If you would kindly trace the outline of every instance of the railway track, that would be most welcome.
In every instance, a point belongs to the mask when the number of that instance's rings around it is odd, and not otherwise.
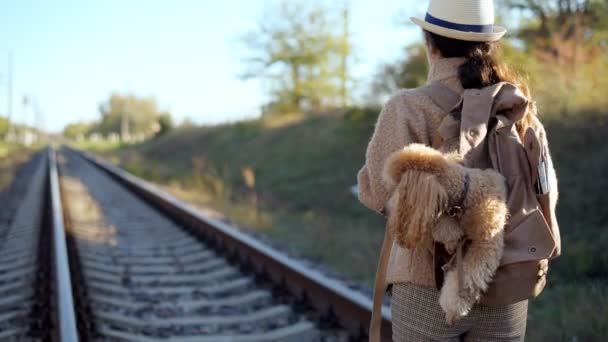
[[[44,153],[30,180],[21,186],[27,189],[10,225],[3,223],[0,238],[0,340],[32,340],[161,341],[352,341],[365,340],[372,302],[367,297],[285,256],[223,222],[208,218],[147,183],[91,155],[64,148],[57,156],[51,151]],[[390,340],[390,319],[385,309],[383,325],[384,338]]]
[[[53,241],[62,239],[62,227],[55,225],[62,220],[53,216],[53,205],[57,205],[57,183],[52,181],[53,177],[48,166],[51,162],[52,156],[48,150],[38,153],[19,170],[12,185],[1,195],[0,222],[0,341],[28,341],[73,340],[76,332],[67,269],[65,244],[58,244]]]
[[[42,200],[44,191],[44,161],[42,156],[38,155],[20,169],[17,178],[9,191],[15,195],[6,199],[2,209],[3,215],[1,235],[0,256],[0,340],[16,339],[30,337],[35,337],[38,332],[32,331],[33,325],[40,325],[45,318],[39,317],[32,317],[33,312],[30,308],[37,306],[35,292],[46,290],[37,287],[36,279],[48,270],[39,270],[39,260],[41,256],[38,247],[42,233],[40,227],[44,213]]]
[[[177,341],[313,341],[319,340],[319,332],[314,324],[284,305],[273,300],[271,292],[256,285],[254,278],[244,274],[234,265],[151,206],[126,189],[103,171],[72,153],[66,153],[60,166],[62,191],[67,232],[74,252],[72,259],[78,259],[80,268],[78,277],[86,293],[88,317],[80,316],[91,323],[90,337],[96,339],[147,341],[166,339]]]

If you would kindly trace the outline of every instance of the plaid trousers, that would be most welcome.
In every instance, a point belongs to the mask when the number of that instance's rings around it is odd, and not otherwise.
[[[429,288],[406,284],[394,284],[392,288],[391,305],[393,342],[422,342],[433,341],[450,342],[463,341],[468,342],[517,341],[524,341],[527,317],[528,300],[508,305],[487,306],[478,304],[474,306],[469,314],[451,327],[446,324],[445,315],[439,304],[439,291],[434,288]]]

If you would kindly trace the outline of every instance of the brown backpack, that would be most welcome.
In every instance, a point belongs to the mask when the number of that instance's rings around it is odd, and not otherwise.
[[[559,229],[549,201],[549,186],[547,167],[548,148],[533,127],[528,128],[522,141],[516,128],[516,123],[523,119],[529,104],[527,99],[516,86],[505,82],[481,89],[467,89],[461,96],[439,83],[433,83],[422,88],[434,103],[447,113],[439,127],[433,143],[434,148],[447,152],[458,151],[464,158],[465,166],[480,168],[493,168],[502,174],[507,181],[509,218],[505,228],[503,257],[488,289],[483,295],[479,303],[490,305],[504,305],[539,296],[545,286],[549,260],[560,255],[561,250]],[[380,341],[382,299],[386,288],[385,277],[392,241],[390,234],[385,233],[375,282],[372,314],[369,330],[370,341]],[[434,257],[436,287],[440,290],[443,280],[443,265],[453,258],[440,244],[436,243]]]
[[[509,218],[505,227],[504,250],[500,265],[487,292],[481,298],[481,304],[509,304],[538,296],[545,286],[548,260],[560,255],[560,240],[557,222],[553,222],[549,198],[549,181],[547,159],[547,148],[534,129],[529,126],[522,140],[516,128],[516,123],[522,120],[528,108],[528,100],[515,85],[503,82],[481,89],[468,89],[459,97],[448,88],[438,83],[431,84],[426,89],[427,94],[438,105],[448,113],[440,125],[433,144],[435,148],[448,152],[456,150],[462,155],[466,166],[478,168],[493,168],[502,174],[507,181]],[[450,258],[441,246],[436,246],[435,261],[436,285],[440,288],[442,281],[442,265]]]

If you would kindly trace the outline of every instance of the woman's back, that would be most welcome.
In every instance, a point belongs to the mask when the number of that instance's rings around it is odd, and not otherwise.
[[[384,175],[385,164],[390,155],[411,144],[433,146],[438,135],[438,129],[448,114],[445,103],[456,102],[466,89],[480,89],[504,82],[510,82],[522,91],[527,106],[522,120],[517,120],[515,134],[522,137],[530,126],[537,132],[542,144],[547,145],[544,130],[537,117],[527,84],[498,59],[496,42],[506,30],[488,24],[488,18],[494,19],[492,1],[461,1],[433,0],[430,5],[425,20],[413,19],[415,23],[423,27],[430,64],[430,69],[426,85],[413,89],[402,90],[393,95],[383,108],[366,152],[366,162],[358,173],[359,197],[362,203],[371,209],[389,215],[394,211],[396,187]],[[528,302],[518,297],[507,304],[492,306],[476,304],[470,312],[461,312],[463,319],[452,327],[448,326],[439,303],[439,293],[437,286],[438,272],[442,272],[435,263],[437,243],[430,240],[423,240],[412,249],[394,242],[389,244],[390,255],[381,257],[387,264],[380,263],[376,283],[376,291],[383,291],[385,284],[392,285],[393,336],[395,341],[459,340],[465,336],[467,340],[524,340]],[[548,155],[549,180],[553,191],[549,194],[551,211],[554,212],[557,199],[557,183],[551,160]],[[468,25],[454,24],[464,12],[469,15],[468,22],[482,21],[483,25]],[[377,326],[373,320],[370,328],[372,340],[377,337]],[[539,281],[544,285],[545,268],[538,272]],[[447,89],[444,93],[451,93],[452,98],[437,94],[439,88]],[[444,145],[444,152],[454,152]],[[501,181],[497,186],[504,186]],[[500,293],[492,295],[500,297]]]

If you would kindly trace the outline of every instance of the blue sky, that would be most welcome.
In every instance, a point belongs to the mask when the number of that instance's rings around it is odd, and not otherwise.
[[[243,81],[236,76],[245,69],[241,59],[247,54],[238,38],[255,27],[268,8],[280,0],[226,0],[220,1],[198,0],[140,0],[73,1],[65,0],[1,0],[0,5],[0,113],[6,115],[7,93],[7,55],[12,52],[14,62],[13,119],[30,124],[37,122],[31,106],[24,109],[22,98],[25,94],[35,101],[44,117],[43,124],[46,130],[59,131],[67,123],[98,118],[98,105],[113,92],[155,97],[162,108],[170,111],[178,123],[187,116],[198,123],[214,123],[237,120],[258,115],[265,96],[262,84],[257,80]],[[353,72],[364,86],[380,62],[393,60],[403,52],[402,47],[421,37],[417,28],[398,25],[399,18],[424,12],[424,4],[415,1],[393,0],[351,0],[353,39],[357,49],[357,63]]]

